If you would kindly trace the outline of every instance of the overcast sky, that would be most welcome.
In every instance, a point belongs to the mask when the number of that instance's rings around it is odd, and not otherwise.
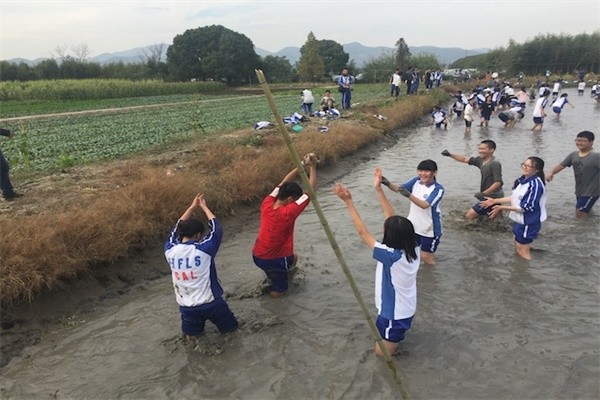
[[[393,46],[398,38],[403,37],[409,46],[457,47],[470,49],[506,46],[510,38],[521,44],[541,33],[589,34],[600,28],[600,0],[518,0],[490,0],[351,1],[322,0],[318,1],[223,1],[81,0],[71,1],[49,0],[0,0],[1,21],[0,34],[0,59],[50,57],[58,46],[73,47],[85,42],[93,56],[161,43],[171,44],[174,37],[190,29],[215,24],[224,26],[250,38],[256,47],[275,52],[287,46],[302,46],[310,30],[319,39],[335,40],[341,44],[357,42],[367,46]]]

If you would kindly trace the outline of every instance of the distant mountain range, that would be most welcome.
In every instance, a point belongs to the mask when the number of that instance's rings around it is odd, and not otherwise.
[[[490,50],[485,48],[479,49],[445,48],[431,46],[408,46],[412,55],[427,53],[436,56],[439,61],[444,64],[449,64],[463,57],[486,53]],[[388,54],[394,51],[394,47],[387,47],[383,46],[371,47],[365,46],[357,42],[354,42],[342,45],[345,52],[350,55],[350,59],[355,61],[356,66],[360,67],[367,62],[384,54]],[[255,47],[256,53],[262,57],[269,55],[280,56],[286,57],[293,66],[300,58],[300,47],[286,47],[275,53]]]
[[[162,45],[163,51],[163,59],[166,59],[166,51],[169,45],[167,44],[156,44],[113,53],[105,53],[86,59],[89,61],[104,64],[120,62],[127,63],[138,63],[146,59],[145,54],[149,54],[152,50]],[[426,53],[436,56],[439,61],[444,64],[449,64],[463,57],[486,53],[490,50],[485,48],[477,49],[446,48],[431,46],[409,46],[410,53],[414,55]],[[357,42],[354,42],[342,45],[344,49],[350,56],[350,60],[354,60],[355,64],[359,67],[374,58],[393,52],[395,48],[382,46],[372,47],[365,46]],[[300,59],[300,47],[285,47],[277,52],[273,52],[255,47],[256,53],[262,57],[269,55],[286,57],[293,66]],[[46,58],[38,58],[34,60],[29,60],[21,58],[14,58],[6,61],[13,63],[17,63],[24,62],[30,65],[35,65]]]

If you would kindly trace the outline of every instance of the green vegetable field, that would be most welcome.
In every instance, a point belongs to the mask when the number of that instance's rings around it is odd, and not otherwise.
[[[117,99],[102,99],[59,101],[4,101],[0,115],[2,127],[15,130],[15,137],[11,140],[2,140],[2,149],[13,170],[44,171],[57,170],[69,166],[125,157],[145,150],[156,149],[175,140],[183,144],[187,138],[207,137],[243,128],[251,129],[255,122],[262,120],[273,121],[273,116],[263,95],[230,95],[200,94],[188,95],[177,94]],[[300,110],[300,88],[274,94],[282,116],[288,116]],[[357,102],[387,98],[387,86],[378,85],[356,85],[354,96]],[[37,119],[10,120],[19,116],[99,109],[122,108],[115,111],[84,114],[51,116]],[[317,88],[313,90],[317,103],[324,89]],[[133,106],[151,106],[144,108],[126,108]]]

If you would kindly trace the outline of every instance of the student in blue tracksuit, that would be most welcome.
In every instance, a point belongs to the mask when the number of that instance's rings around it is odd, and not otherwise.
[[[411,203],[408,218],[413,224],[420,244],[422,261],[427,264],[432,265],[436,263],[434,254],[440,242],[442,231],[441,211],[439,206],[444,194],[444,187],[436,181],[437,165],[433,160],[428,159],[420,162],[417,168],[417,175],[406,182],[399,186],[389,182],[386,178],[382,177],[382,183],[387,186],[392,190],[401,194],[409,199]]]
[[[544,167],[544,161],[538,157],[530,157],[521,164],[523,175],[516,180],[513,189],[512,196],[494,199],[488,197],[480,203],[482,207],[492,207],[490,218],[494,217],[503,210],[510,210],[509,217],[513,222],[513,231],[517,254],[527,260],[531,260],[531,244],[537,237],[541,229],[541,223],[546,220],[547,215],[545,206],[546,202]],[[510,205],[500,205],[504,203],[510,203]]]
[[[337,82],[338,84],[338,90],[342,97],[341,99],[342,109],[350,109],[351,105],[351,95],[352,87],[351,87],[355,80],[354,76],[350,76],[348,68],[343,68],[342,73],[338,78]]]
[[[223,291],[218,279],[214,260],[221,243],[223,232],[221,225],[207,205],[203,195],[198,194],[190,205],[177,222],[165,244],[165,256],[171,269],[174,290],[181,314],[182,330],[187,339],[204,334],[205,320],[211,320],[222,334],[233,331],[239,326],[237,320],[222,297]],[[200,220],[192,218],[194,211],[201,208],[209,221],[208,226],[208,233],[204,234],[205,230],[204,224]]]
[[[416,278],[420,262],[420,253],[414,228],[410,220],[400,216],[394,215],[394,211],[381,186],[382,182],[381,168],[376,168],[374,176],[374,187],[385,217],[383,241],[377,241],[367,229],[354,204],[349,190],[340,184],[335,184],[334,191],[345,203],[354,225],[364,243],[373,249],[373,258],[377,261],[375,281],[375,302],[378,312],[376,324],[384,345],[389,354],[393,354],[399,344],[405,337],[405,333],[411,326],[416,309],[417,293]],[[377,343],[374,350],[377,355],[383,355]]]

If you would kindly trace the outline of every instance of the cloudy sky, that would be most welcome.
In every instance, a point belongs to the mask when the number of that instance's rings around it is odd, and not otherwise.
[[[461,47],[466,49],[491,48],[507,45],[510,38],[521,44],[541,33],[572,34],[591,33],[600,28],[600,0],[491,0],[451,0],[389,1],[353,0],[287,1],[281,0],[225,1],[81,0],[71,1],[49,0],[0,0],[0,59],[50,57],[60,45],[69,48],[86,43],[92,56],[160,43],[171,44],[173,37],[189,29],[216,24],[224,26],[249,37],[256,47],[275,52],[287,46],[302,46],[310,30],[319,39],[331,39],[342,44],[356,42],[369,46],[392,46],[400,36],[411,46]]]

